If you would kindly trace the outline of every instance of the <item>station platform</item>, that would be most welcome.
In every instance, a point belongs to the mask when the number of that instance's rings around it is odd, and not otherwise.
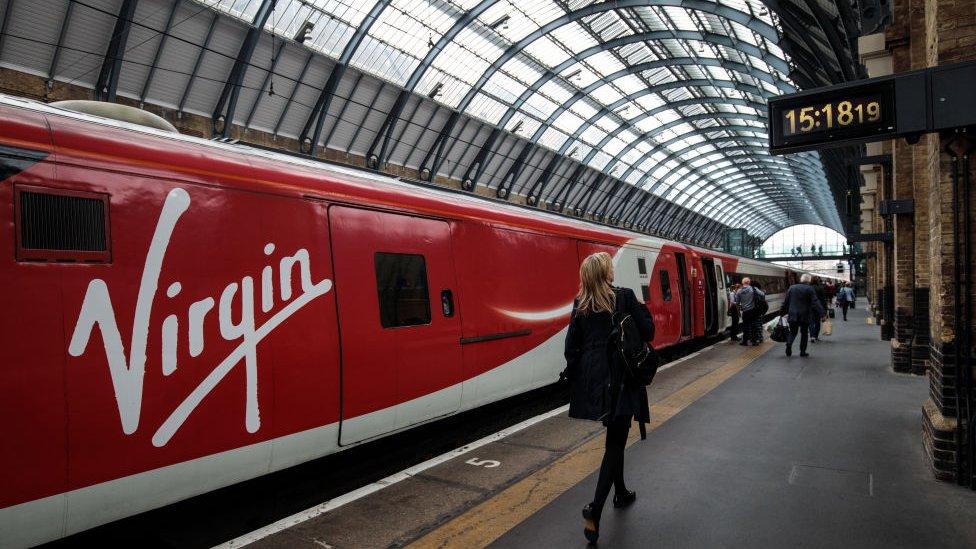
[[[600,545],[618,547],[976,547],[976,492],[935,480],[923,459],[921,409],[928,385],[925,378],[892,372],[887,342],[879,341],[877,326],[867,324],[867,313],[852,309],[847,323],[836,318],[834,334],[810,346],[811,357],[785,357],[781,343],[745,348],[725,341],[667,366],[651,386],[652,418],[646,442],[632,429],[626,457],[626,482],[639,496],[631,508],[616,511],[608,501],[601,524]],[[603,429],[597,423],[569,420],[562,411],[470,450],[464,448],[438,463],[408,471],[348,502],[331,502],[225,545],[229,547],[384,547],[410,545],[416,547],[585,547],[580,510],[591,499],[603,450]]]

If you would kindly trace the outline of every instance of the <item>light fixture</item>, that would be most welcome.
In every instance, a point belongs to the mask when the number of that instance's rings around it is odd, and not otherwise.
[[[578,68],[572,72],[566,75],[564,79],[569,80],[575,79],[579,77],[581,73],[581,69]]]
[[[524,119],[521,119],[514,125],[510,131],[512,132],[510,133],[517,133],[522,126],[524,122]]]
[[[493,22],[488,25],[488,28],[492,30],[496,30],[500,27],[507,28],[507,24],[510,18],[509,14],[505,14],[500,17]]]
[[[433,99],[441,95],[441,91],[443,87],[443,83],[437,82],[428,94],[428,98]]]
[[[310,38],[311,33],[314,28],[314,23],[309,20],[305,20],[302,24],[298,29],[294,36],[294,40],[299,43],[303,43]]]

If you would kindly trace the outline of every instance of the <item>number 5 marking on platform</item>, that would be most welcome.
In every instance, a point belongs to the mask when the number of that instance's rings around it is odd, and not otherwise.
[[[487,468],[494,468],[500,466],[501,464],[499,461],[487,459],[482,460],[476,457],[470,459],[466,461],[467,464],[475,466],[479,466]]]

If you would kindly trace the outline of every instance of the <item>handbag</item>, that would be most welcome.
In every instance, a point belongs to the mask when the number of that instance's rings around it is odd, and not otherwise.
[[[660,358],[655,349],[642,339],[640,332],[631,314],[616,310],[612,318],[613,325],[610,336],[610,341],[625,367],[625,374],[630,384],[650,385],[660,365]],[[615,309],[619,309],[620,300],[618,297]]]
[[[788,325],[785,315],[776,320],[776,325],[772,330],[770,336],[771,340],[782,343],[787,341],[788,337]]]
[[[829,319],[823,322],[821,329],[821,335],[826,336],[830,336],[832,333],[832,323]]]
[[[828,318],[835,318],[835,309],[833,308],[829,308],[827,312],[828,312]]]

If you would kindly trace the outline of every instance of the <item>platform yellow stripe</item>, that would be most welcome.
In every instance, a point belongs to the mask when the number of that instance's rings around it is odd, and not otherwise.
[[[486,546],[551,502],[557,497],[598,469],[603,455],[603,436],[597,436],[553,462],[412,543],[411,548],[476,547]],[[737,373],[775,345],[767,343],[759,347],[751,347],[726,364],[699,378],[651,406],[651,421],[647,427],[648,431],[655,429]],[[638,429],[632,429],[628,446],[639,439]]]

